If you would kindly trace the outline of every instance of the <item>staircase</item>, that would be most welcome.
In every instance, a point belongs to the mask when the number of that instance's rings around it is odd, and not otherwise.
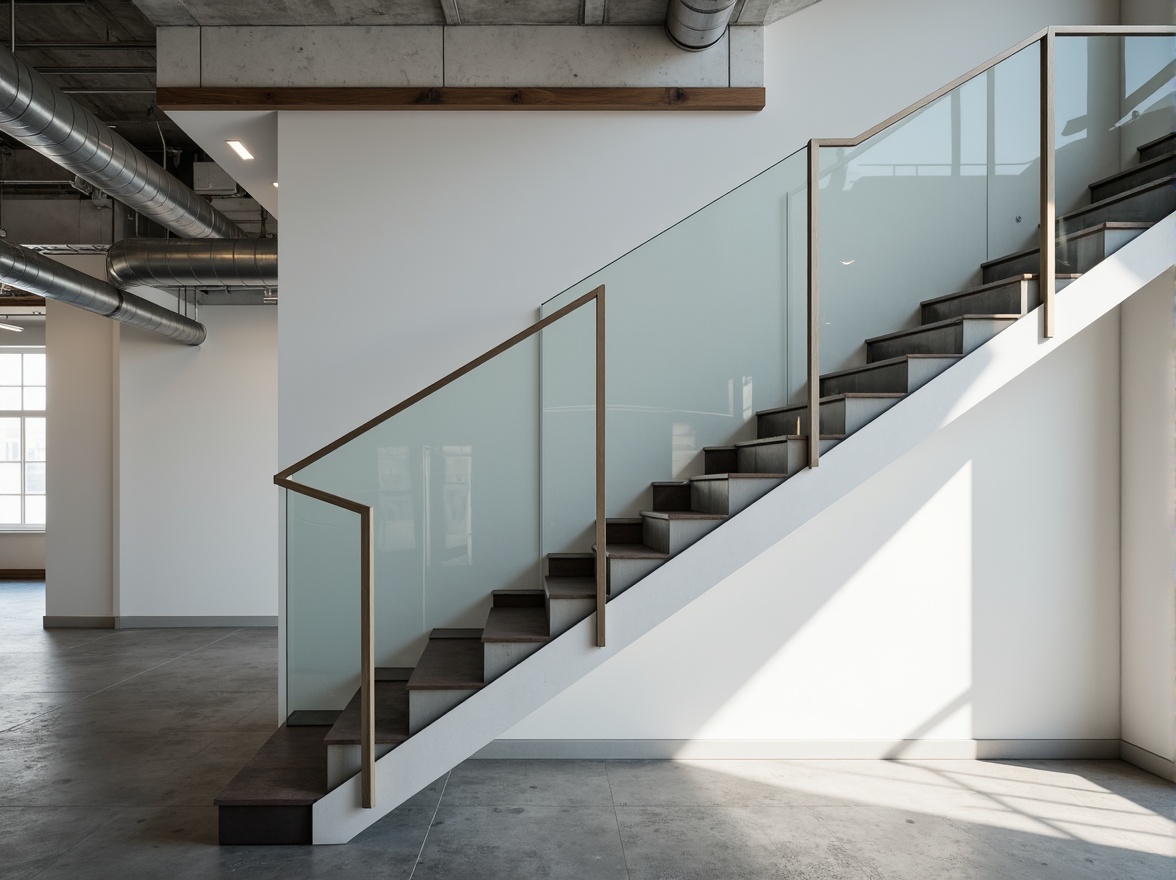
[[[704,450],[705,474],[686,480],[651,484],[652,507],[636,518],[608,519],[605,548],[547,555],[543,590],[497,590],[482,629],[433,629],[415,668],[378,668],[375,695],[377,758],[389,754],[595,611],[595,561],[597,552],[605,553],[609,600],[615,599],[682,551],[807,467],[807,407],[799,405],[757,411],[757,439]],[[865,364],[820,376],[820,439],[822,455],[1038,307],[1036,248],[983,263],[981,285],[922,301],[917,325],[865,340]],[[313,804],[355,776],[360,770],[360,694],[340,713],[295,713],[218,797],[221,844],[311,842]],[[1176,209],[1176,133],[1139,147],[1138,165],[1090,185],[1090,205],[1057,218],[1059,291]]]

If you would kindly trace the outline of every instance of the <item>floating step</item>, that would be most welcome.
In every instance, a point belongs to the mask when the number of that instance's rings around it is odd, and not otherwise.
[[[407,683],[409,695],[409,734],[416,733],[475,693],[484,683],[482,629],[434,629],[418,662]]]
[[[928,323],[973,314],[1008,314],[1025,315],[1040,304],[1037,274],[1022,274],[924,301],[921,305],[921,322]],[[1061,290],[1080,276],[1076,274],[1055,275],[1055,291]]]
[[[690,481],[666,481],[652,483],[652,509],[662,511],[691,510],[691,486]]]
[[[361,735],[362,731],[362,694],[358,689],[335,724],[325,735],[327,787],[331,790],[359,773],[362,767]],[[398,680],[376,680],[375,685],[375,752],[377,760],[409,737],[409,711],[407,679],[412,670],[404,670],[404,677]]]
[[[643,521],[639,516],[632,518],[607,518],[606,523],[606,544],[618,544],[641,543],[642,539]]]
[[[1176,132],[1171,132],[1142,145],[1137,148],[1139,160],[1143,162],[1171,152],[1176,151]]]
[[[906,396],[902,393],[848,393],[821,398],[819,402],[821,432],[825,435],[844,436],[855,432]],[[784,436],[795,436],[808,435],[808,414],[806,405],[800,404],[757,412],[757,434],[760,439]]]
[[[1158,179],[1176,174],[1176,153],[1169,152],[1138,164],[1105,178],[1090,185],[1090,200],[1092,204]]]
[[[906,355],[925,355],[946,354],[967,355],[991,339],[1019,319],[1019,314],[999,315],[968,315],[947,319],[876,337],[866,340],[867,362],[871,363],[888,360]]]
[[[781,484],[787,477],[783,474],[732,473],[724,475],[708,475],[693,478],[689,483],[691,492],[691,508],[698,512],[731,516],[740,512]]]
[[[910,394],[959,360],[958,355],[906,355],[894,359],[878,362],[823,375],[820,380],[822,396],[830,396],[848,393],[879,392]]]
[[[1063,274],[1083,274],[1141,234],[1153,224],[1148,222],[1107,222],[1089,228],[1058,242],[1056,256],[1056,269]],[[987,283],[1025,274],[1035,274],[1040,267],[1040,248],[1035,248],[1001,257],[982,264],[983,281]]]
[[[1065,238],[1091,227],[1110,222],[1157,222],[1176,210],[1176,175],[1168,175],[1106,198],[1087,207],[1067,214],[1057,220],[1059,236]]]
[[[550,639],[546,608],[543,603],[536,607],[494,607],[490,610],[482,636],[483,650],[483,673],[485,682],[489,683],[539,649]]]
[[[670,558],[670,554],[642,544],[626,544],[624,545],[607,545],[606,550],[608,585],[608,593],[610,597],[615,597],[642,579]]]
[[[267,741],[220,793],[214,801],[218,809],[218,837],[221,845],[299,845],[312,843],[312,805],[327,793],[326,752],[323,746],[324,727],[290,727],[282,725]]]
[[[544,582],[547,599],[547,610],[549,630],[552,639],[571,628],[596,610],[596,583],[594,577],[549,577]]]
[[[659,511],[643,511],[642,516],[644,521],[643,544],[657,551],[671,555],[676,555],[703,537],[727,519],[727,515],[688,511],[663,512]]]
[[[547,576],[552,577],[594,577],[595,569],[595,554],[590,553],[547,553]]]
[[[733,472],[738,470],[735,450],[734,446],[704,447],[704,474],[723,474]]]
[[[544,592],[540,590],[506,589],[492,590],[492,607],[543,607],[545,600]]]
[[[794,435],[763,438],[737,444],[741,473],[784,474],[791,476],[808,466],[808,435]],[[821,439],[820,453],[823,454],[833,448],[844,437],[835,435],[823,435]]]

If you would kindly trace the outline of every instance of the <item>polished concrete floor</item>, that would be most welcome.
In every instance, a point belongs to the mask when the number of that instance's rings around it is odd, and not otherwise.
[[[371,878],[480,880],[484,878],[647,878],[651,880],[804,878],[808,880],[1057,878],[1061,880],[1172,880],[1176,875],[1176,787],[1120,762],[468,761],[345,847],[218,848],[213,796],[274,728],[276,713],[276,633],[266,630],[42,630],[43,585],[0,583],[0,878],[167,878]]]

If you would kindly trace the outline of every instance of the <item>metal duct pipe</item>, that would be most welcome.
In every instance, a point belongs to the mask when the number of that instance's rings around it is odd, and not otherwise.
[[[146,156],[6,49],[0,49],[0,129],[133,209],[179,235],[200,238],[235,238],[245,234],[229,219]]]
[[[36,253],[0,240],[0,282],[28,292],[61,301],[112,319],[146,329],[189,345],[199,345],[206,338],[206,329],[202,324],[142,298],[119,290],[111,285]]]
[[[124,239],[112,245],[107,254],[107,270],[109,279],[120,288],[141,285],[157,287],[276,287],[278,279],[277,239]]]
[[[681,48],[690,51],[700,51],[713,45],[721,39],[732,16],[736,0],[670,0],[666,15],[665,30],[670,39]]]

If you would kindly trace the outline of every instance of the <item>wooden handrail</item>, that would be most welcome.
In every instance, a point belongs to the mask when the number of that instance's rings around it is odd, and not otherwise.
[[[274,476],[274,483],[280,487],[357,514],[360,518],[361,678],[361,804],[365,809],[374,807],[375,731],[374,511],[371,506],[295,481],[292,475],[428,397],[490,360],[590,302],[596,303],[595,342],[595,430],[596,450],[595,461],[596,565],[596,645],[603,647],[605,643],[606,563],[605,451],[605,289],[602,284],[415,394]]]

